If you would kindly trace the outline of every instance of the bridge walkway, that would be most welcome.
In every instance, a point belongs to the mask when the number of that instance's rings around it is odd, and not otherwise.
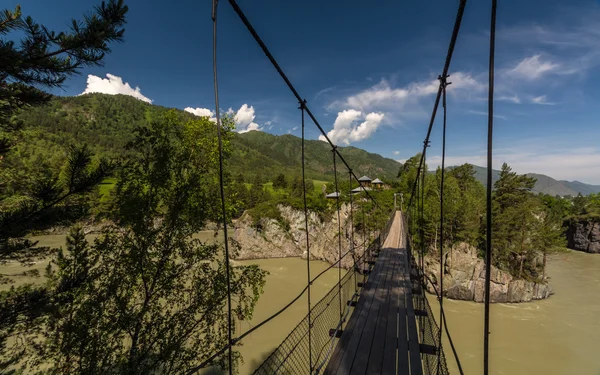
[[[398,210],[395,215],[390,231],[358,300],[355,308],[326,367],[324,374],[382,374],[419,375],[423,373],[422,366],[410,277],[410,268],[408,256],[404,242],[405,238],[401,214]]]

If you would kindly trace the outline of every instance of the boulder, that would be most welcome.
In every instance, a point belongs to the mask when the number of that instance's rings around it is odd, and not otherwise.
[[[587,220],[574,220],[569,223],[566,231],[568,246],[571,249],[592,253],[600,253],[600,222]]]
[[[283,221],[289,225],[284,227],[274,219],[261,219],[260,228],[253,227],[253,218],[246,212],[235,223],[231,237],[239,244],[240,249],[231,257],[238,260],[247,259],[288,257],[299,257],[306,258],[306,237],[304,212],[285,205],[277,205]],[[337,213],[324,220],[315,212],[309,212],[308,222],[311,259],[322,260],[334,264],[339,258],[338,219]],[[350,247],[351,238],[350,217],[350,206],[344,203],[340,209],[342,245],[342,255],[346,253]],[[356,233],[354,237],[358,257],[362,254],[362,237]],[[343,268],[351,268],[354,262],[350,253],[341,262]]]
[[[447,298],[480,302],[484,302],[485,294],[485,261],[477,256],[477,249],[465,243],[456,244],[445,256],[444,294]],[[507,272],[492,266],[490,274],[490,302],[495,303],[515,303],[547,298],[553,293],[549,284],[517,279]],[[435,293],[436,287],[439,291],[438,283],[440,269],[439,257],[427,255],[425,259],[425,271],[428,277],[427,290],[431,293]]]

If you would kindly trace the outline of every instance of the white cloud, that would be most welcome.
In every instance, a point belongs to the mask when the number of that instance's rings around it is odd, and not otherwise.
[[[248,125],[245,129],[241,130],[239,130],[239,133],[245,133],[251,131],[260,131],[263,129],[259,128],[259,125],[253,122],[249,124]]]
[[[343,143],[347,145],[351,143],[369,138],[377,129],[384,117],[383,113],[372,112],[363,117],[363,112],[352,109],[350,109],[339,112],[334,124],[333,129],[326,134],[334,144]],[[321,135],[318,139],[325,141],[325,137]],[[358,124],[356,123],[364,117],[364,121]]]
[[[548,102],[546,96],[544,95],[540,96],[534,97],[530,100],[535,104],[546,105],[554,105],[557,103]]]
[[[234,120],[236,124],[236,128],[239,133],[243,133],[251,131],[261,131],[262,129],[258,124],[254,122],[255,117],[255,111],[253,106],[248,106],[247,104],[243,104],[237,112],[235,113]],[[229,108],[228,113],[233,114],[233,109]]]
[[[424,81],[410,83],[404,87],[392,87],[388,81],[384,79],[375,85],[354,95],[349,96],[343,101],[334,102],[331,106],[355,108],[364,111],[376,110],[383,107],[396,106],[406,104],[419,98],[429,96],[437,93],[439,86],[439,80],[435,79]],[[455,93],[458,91],[479,91],[485,88],[485,85],[479,81],[469,73],[458,72],[451,75],[447,81],[452,83],[446,88],[448,93]]]
[[[545,74],[558,71],[561,65],[548,60],[544,62],[540,54],[522,59],[514,68],[508,70],[507,74],[516,78],[520,78],[530,80],[534,80],[541,77]]]
[[[86,88],[80,95],[92,93],[101,93],[113,95],[120,94],[131,96],[148,103],[152,103],[152,100],[142,94],[140,88],[136,86],[134,90],[127,82],[123,82],[122,78],[108,73],[106,74],[107,80],[94,75],[88,75]]]
[[[488,117],[488,112],[483,111],[469,110],[468,109],[467,113],[472,114],[484,116]],[[494,114],[493,117],[496,118],[505,120],[507,119],[505,116]]]
[[[187,112],[188,112],[200,117],[207,117],[211,118],[214,116],[214,112],[209,109],[205,108],[199,108],[201,107],[195,108],[187,107],[183,110]]]
[[[512,96],[505,95],[501,95],[499,96],[494,99],[501,101],[508,101],[516,104],[520,104],[521,102],[520,98],[516,95],[510,95]],[[487,98],[484,99],[487,100]]]
[[[396,156],[400,154],[400,151],[394,151],[392,152],[394,156],[395,154]]]

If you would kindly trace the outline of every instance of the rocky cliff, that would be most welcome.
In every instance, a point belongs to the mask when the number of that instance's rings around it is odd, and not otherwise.
[[[239,243],[240,248],[234,258],[239,259],[249,259],[287,257],[301,257],[306,258],[306,236],[304,216],[304,212],[279,204],[278,208],[286,226],[274,219],[263,218],[260,222],[260,226],[253,225],[254,219],[246,212],[234,225],[232,238]],[[338,258],[338,218],[336,213],[329,218],[322,220],[315,212],[310,212],[308,222],[311,259],[323,260],[333,264]],[[350,248],[350,234],[349,205],[342,205],[340,212],[341,219],[342,255]],[[355,234],[355,245],[357,249],[357,256],[361,255],[362,238],[359,234]],[[342,267],[346,268],[351,267],[353,261],[351,256],[346,256],[342,261]]]
[[[574,220],[568,224],[566,234],[567,236],[568,248],[589,253],[600,253],[600,222],[596,221],[582,220],[578,221]]]
[[[444,288],[444,295],[451,299],[465,300],[479,302],[484,302],[485,276],[484,260],[477,257],[477,249],[463,243],[453,247],[451,252],[445,253]],[[492,267],[491,277],[490,301],[494,303],[515,303],[548,298],[553,292],[548,283],[538,283],[515,278],[507,272]],[[435,287],[439,289],[438,283],[440,270],[438,257],[425,256],[425,272]],[[435,293],[433,285],[429,282],[427,286],[429,292]]]

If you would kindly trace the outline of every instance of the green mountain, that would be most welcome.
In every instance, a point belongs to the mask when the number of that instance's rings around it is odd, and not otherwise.
[[[166,112],[168,108],[149,104],[129,96],[98,94],[91,94],[75,97],[56,97],[47,105],[31,108],[19,115],[26,127],[25,139],[21,147],[29,147],[23,154],[35,154],[42,149],[55,151],[72,142],[84,142],[91,146],[95,152],[115,157],[123,154],[125,144],[132,139],[133,131],[137,126],[143,126],[150,119]],[[299,176],[301,172],[301,139],[291,135],[278,136],[258,131],[252,131],[244,134],[236,134],[232,142],[234,151],[227,165],[227,171],[232,175],[242,174],[248,181],[258,174],[265,179],[271,180],[279,173]],[[389,180],[395,177],[401,165],[394,160],[353,147],[339,147],[340,152],[359,177],[366,174],[373,178]],[[306,140],[306,176],[314,179],[331,180],[333,176],[333,158],[331,150],[327,143],[315,140]],[[348,177],[347,170],[339,159],[337,165],[340,179]],[[181,118],[193,118],[192,114],[179,110]]]
[[[555,196],[555,195],[566,196],[576,196],[580,193],[583,195],[587,195],[600,192],[600,185],[593,185],[587,184],[577,181],[571,181],[557,180],[546,175],[533,173],[528,173],[527,176],[534,178],[537,180],[533,190],[534,192],[547,194]],[[487,175],[487,169],[479,166],[474,166],[475,176],[484,186],[486,185]],[[492,179],[494,184],[498,180],[500,172],[499,170],[493,170]]]
[[[284,135],[278,136],[262,132],[252,131],[236,135],[234,143],[234,153],[230,161],[231,169],[244,174],[260,174],[266,176],[270,179],[279,173],[301,175],[301,138],[291,135]],[[353,169],[358,178],[365,174],[373,178],[388,180],[395,178],[401,165],[394,160],[354,147],[337,147],[344,158]],[[306,166],[307,175],[312,178],[319,179],[331,179],[333,175],[333,154],[328,143],[316,140],[307,140],[305,144]],[[347,170],[341,160],[337,159],[338,178],[348,178]]]
[[[134,127],[146,125],[150,119],[166,112],[168,108],[149,104],[129,96],[98,94],[89,94],[75,97],[56,97],[47,105],[31,108],[19,114],[19,119],[26,125],[22,141],[18,145],[18,155],[38,166],[40,170],[60,165],[59,155],[64,146],[74,142],[86,142],[96,152],[116,157],[124,154],[124,145],[132,138]],[[242,174],[249,181],[257,174],[266,180],[271,180],[280,173],[290,176],[299,176],[301,172],[301,139],[292,135],[278,136],[262,132],[253,131],[243,134],[236,134],[233,141],[233,152],[226,169],[232,175]],[[363,175],[388,180],[395,178],[400,166],[397,161],[354,147],[339,147],[340,152],[359,177]],[[319,180],[331,180],[333,176],[332,152],[327,143],[316,140],[306,140],[306,167],[307,177]],[[545,175],[531,173],[527,175],[538,179],[533,191],[554,195],[586,195],[600,192],[600,186],[574,181],[559,181]],[[475,165],[476,178],[485,185],[486,169]],[[337,165],[340,179],[347,178],[347,170],[339,159]],[[181,118],[193,118],[192,114],[179,110]],[[499,171],[494,170],[493,181],[498,179]]]

